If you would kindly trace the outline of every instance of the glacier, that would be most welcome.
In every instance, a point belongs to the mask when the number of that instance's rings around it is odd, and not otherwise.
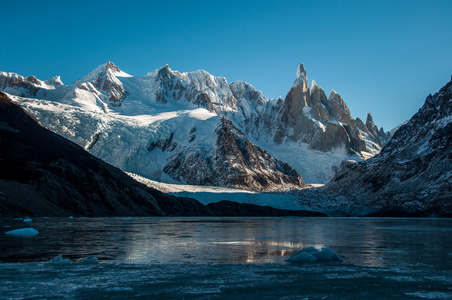
[[[94,155],[119,168],[160,182],[218,186],[266,191],[280,191],[305,188],[305,183],[323,184],[335,176],[344,160],[362,161],[378,153],[388,136],[381,130],[375,131],[372,119],[362,126],[350,117],[350,111],[341,97],[333,90],[328,99],[321,88],[314,81],[310,90],[303,64],[298,67],[296,80],[286,99],[268,99],[250,84],[242,81],[228,83],[224,77],[216,77],[203,70],[183,73],[173,70],[167,65],[140,77],[125,73],[112,63],[108,61],[71,85],[64,85],[58,76],[42,81],[33,76],[25,77],[14,73],[0,72],[0,88],[51,130],[80,145]],[[291,116],[291,112],[301,105],[302,114]],[[197,172],[182,172],[181,166],[190,167]],[[227,133],[220,138],[218,128],[224,128]],[[326,142],[332,135],[338,137]],[[302,87],[301,96],[296,93]],[[220,161],[228,161],[224,166]]]

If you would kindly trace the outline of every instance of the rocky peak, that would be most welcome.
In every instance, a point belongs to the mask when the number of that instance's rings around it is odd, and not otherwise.
[[[247,100],[254,104],[255,105],[262,105],[267,101],[262,92],[256,89],[250,84],[243,81],[238,81],[231,83],[229,86],[234,96],[238,101],[242,101]]]
[[[4,91],[5,89],[9,89],[8,93],[17,94],[15,95],[34,97],[38,92],[40,88],[35,85],[41,85],[40,81],[34,76],[28,76],[26,79],[22,76],[15,73],[0,72],[0,90]],[[37,84],[34,82],[38,82]]]
[[[294,82],[292,88],[292,89],[298,87],[300,90],[300,92],[309,94],[309,84],[306,71],[303,64],[302,63],[298,66],[297,73],[297,77]]]
[[[306,78],[306,71],[304,66],[303,63],[300,63],[297,70],[297,78],[302,78],[300,77]]]
[[[315,80],[313,80],[311,86],[311,93],[310,97],[311,101],[310,106],[312,107],[311,112],[316,119],[329,120],[330,118],[327,108],[328,102],[327,104],[327,99],[326,95],[324,91],[321,87],[316,84]]]
[[[344,111],[346,114],[351,116],[351,113],[347,105],[341,96],[334,90],[332,90],[328,98],[328,101],[333,104],[332,107],[337,107]],[[338,114],[336,113],[335,113],[336,115]]]
[[[60,77],[61,76],[55,76],[46,80],[45,81],[46,84],[53,85],[64,85]]]
[[[307,106],[311,102],[310,99],[309,85],[306,73],[303,64],[300,64],[297,71],[297,77],[294,82],[292,87],[289,91],[284,101],[281,118],[282,122],[290,127],[296,127],[297,120],[299,116],[303,114],[303,108]],[[290,132],[293,132],[292,136],[297,136],[301,133],[296,131],[289,129]]]
[[[332,181],[325,186],[325,192],[343,196],[349,198],[353,204],[361,205],[384,213],[398,212],[413,216],[452,215],[452,204],[451,200],[452,190],[452,146],[452,82],[448,82],[436,95],[429,95],[420,110],[404,125],[400,127],[379,154],[359,164],[352,168],[341,171]],[[366,123],[373,124],[370,114]]]
[[[157,73],[155,79],[156,82],[159,82],[159,89],[155,93],[156,98],[157,102],[163,103],[167,103],[169,99],[179,100],[187,91],[187,82],[181,78],[181,73],[174,71],[173,72],[167,63],[166,65],[157,70]],[[199,96],[197,100],[198,102],[202,102],[202,99],[209,103],[209,101]]]
[[[368,113],[367,115],[366,122],[366,126],[371,133],[376,136],[378,135],[378,129],[375,125],[373,121],[373,117],[372,117],[371,113]]]
[[[166,79],[170,79],[172,74],[171,70],[168,64],[166,64],[166,65],[157,70],[156,82],[157,81],[159,80],[162,81]]]
[[[109,61],[108,61],[105,66],[106,71],[107,70],[110,70],[114,72],[120,73],[121,71],[113,62]]]
[[[366,123],[367,124],[371,125],[369,126],[374,126],[373,118],[370,112],[367,114]]]
[[[31,75],[25,78],[25,80],[29,82],[37,85],[41,85],[41,83],[35,76]]]
[[[312,149],[328,152],[336,149],[345,148],[351,155],[355,154],[359,155],[362,151],[366,151],[366,142],[362,139],[359,128],[356,121],[352,118],[350,110],[345,102],[339,94],[333,90],[327,99],[325,91],[313,81],[310,92],[306,71],[302,63],[299,65],[297,73],[297,78],[285,99],[283,106],[279,115],[280,124],[276,124],[273,139],[275,143],[283,143],[289,139],[299,143],[306,143]]]
[[[78,81],[82,83],[85,82],[90,82],[99,90],[105,92],[110,105],[116,107],[120,107],[122,103],[128,94],[123,87],[122,83],[116,76],[117,73],[122,73],[122,71],[115,65],[111,62],[107,62],[107,63],[100,66],[93,71],[85,77]]]

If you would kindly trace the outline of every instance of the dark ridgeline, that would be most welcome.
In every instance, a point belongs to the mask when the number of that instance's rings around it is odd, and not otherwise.
[[[26,215],[41,216],[141,216],[188,215],[210,215],[209,209],[194,199],[182,199],[167,195],[138,183],[120,170],[93,156],[79,146],[44,128],[37,120],[11,101],[5,94],[0,92],[0,216]]]
[[[404,125],[400,127],[378,155],[364,162],[345,166],[325,187],[321,192],[334,195],[340,195],[351,199],[351,204],[375,208],[374,216],[452,216],[452,82],[449,82],[435,94],[427,97],[425,103],[415,115]]]
[[[50,131],[41,125],[36,119],[10,100],[4,93],[0,92],[0,216],[151,216],[219,216],[224,215],[221,208],[211,205],[214,210],[193,199],[170,196],[137,182],[120,170],[91,155],[81,147]],[[242,216],[255,215],[257,210],[262,215],[316,215],[309,212],[295,212],[275,210],[271,208],[256,209],[251,213],[241,212]],[[231,209],[231,204],[225,210],[228,216]]]

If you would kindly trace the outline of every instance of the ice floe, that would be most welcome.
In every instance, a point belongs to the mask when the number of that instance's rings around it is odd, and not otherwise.
[[[21,229],[17,229],[6,232],[4,233],[8,235],[21,236],[36,236],[39,232],[39,231],[33,228],[23,228]]]
[[[342,257],[333,251],[329,248],[324,247],[319,250],[313,247],[307,247],[293,254],[289,257],[288,262],[295,263],[305,263],[328,262],[332,262],[334,261],[341,262],[343,261]]]
[[[80,260],[80,263],[85,264],[95,264],[99,262],[99,259],[95,256],[93,257],[86,257]]]
[[[70,264],[71,262],[69,258],[63,258],[63,256],[61,255],[59,255],[49,261],[49,263],[54,264]]]

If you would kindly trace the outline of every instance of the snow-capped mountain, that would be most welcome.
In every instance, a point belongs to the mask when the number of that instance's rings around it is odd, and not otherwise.
[[[379,154],[368,160],[357,164],[349,164],[329,183],[324,187],[323,192],[330,194],[341,195],[351,200],[350,204],[370,208],[383,214],[398,214],[405,213],[411,215],[452,215],[452,82],[449,82],[434,95],[429,95],[421,108],[407,123],[400,127]]]
[[[298,67],[297,78],[285,99],[278,117],[278,128],[274,136],[274,141],[279,144],[284,142],[288,139],[301,143],[307,143],[311,149],[319,150],[325,152],[329,152],[339,148],[344,148],[351,155],[355,153],[361,156],[365,152],[376,153],[387,139],[387,136],[382,129],[379,132],[374,124],[370,113],[365,126],[362,126],[362,121],[353,119],[347,105],[340,95],[333,90],[327,99],[325,91],[313,81],[311,92],[303,64]]]
[[[0,216],[132,216],[213,215],[210,209],[193,199],[173,197],[138,183],[123,172],[88,153],[77,145],[46,129],[4,94],[0,91]]]
[[[352,119],[350,111],[340,95],[333,91],[327,99],[321,87],[314,82],[310,90],[303,64],[299,66],[296,79],[285,99],[268,99],[251,85],[242,81],[229,83],[222,77],[216,77],[202,70],[184,73],[171,70],[168,65],[140,77],[127,74],[109,61],[69,86],[63,84],[58,76],[42,82],[33,76],[24,77],[14,73],[0,72],[0,88],[25,108],[47,127],[77,143],[93,154],[122,169],[159,181],[246,188],[260,190],[280,190],[302,188],[304,183],[299,174],[309,183],[324,183],[335,175],[342,161],[350,159],[361,160],[377,153],[388,137],[382,129],[377,130],[369,114],[365,124],[361,121]]]

